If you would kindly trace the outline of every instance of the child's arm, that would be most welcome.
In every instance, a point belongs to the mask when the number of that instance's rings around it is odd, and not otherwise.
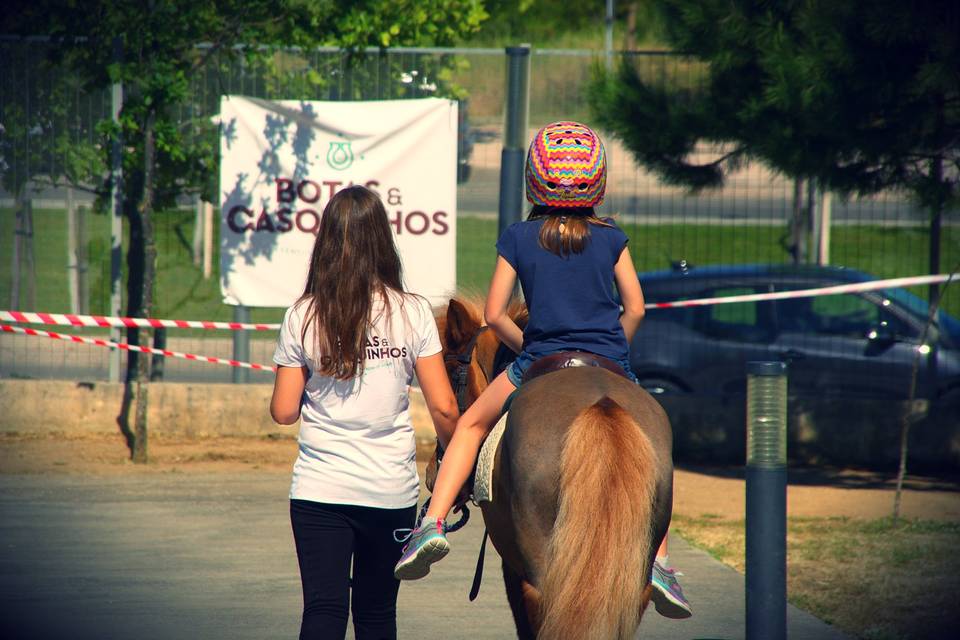
[[[634,335],[645,314],[643,294],[628,248],[624,247],[614,268],[614,274],[622,305],[624,310],[620,319],[628,344],[632,341]]]
[[[518,326],[508,315],[507,308],[512,297],[516,281],[516,271],[502,256],[498,256],[497,261],[487,297],[484,313],[484,319],[487,325],[492,328],[500,340],[516,353],[522,351],[523,335],[522,331]]]
[[[448,445],[453,436],[459,414],[455,397],[445,367],[442,352],[429,356],[420,358],[416,361],[415,370],[427,407],[432,419],[439,442],[444,448]]]
[[[300,418],[302,398],[306,383],[309,377],[309,370],[305,367],[296,367],[278,366],[275,381],[275,385],[270,405],[270,412],[272,417],[277,424],[289,425],[294,424]]]

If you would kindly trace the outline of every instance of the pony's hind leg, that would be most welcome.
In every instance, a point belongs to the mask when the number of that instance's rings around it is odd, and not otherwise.
[[[527,583],[517,574],[503,562],[502,567],[504,581],[507,598],[514,620],[517,631],[518,640],[535,640],[536,636],[532,624],[532,619],[538,615],[539,605],[539,598],[532,586]],[[533,607],[532,612],[529,607]]]

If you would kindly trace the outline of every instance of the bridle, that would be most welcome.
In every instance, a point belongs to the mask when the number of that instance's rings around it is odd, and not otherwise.
[[[460,352],[445,354],[444,359],[448,365],[453,365],[453,369],[450,375],[452,387],[455,394],[459,411],[462,415],[470,405],[470,400],[468,396],[468,377],[469,369],[472,363],[478,340],[482,334],[488,330],[489,326],[482,326],[477,329]],[[489,380],[488,372],[484,371],[482,364],[477,362],[485,376]]]
[[[479,337],[490,327],[481,326],[473,334],[462,350],[457,353],[448,353],[444,355],[444,363],[453,365],[453,370],[450,376],[459,411],[461,415],[466,411],[470,404],[470,400],[468,396],[468,376]],[[421,508],[414,529],[399,529],[394,531],[394,538],[399,542],[405,542],[415,529],[419,527],[430,505],[431,498],[428,498]],[[469,519],[469,509],[465,503],[460,505],[462,515],[458,522],[444,525],[445,532],[454,532],[463,527]],[[435,453],[437,464],[441,462],[443,455],[443,449],[438,438]],[[482,365],[478,363],[483,373],[488,376]],[[479,588],[477,580],[475,589]],[[397,537],[402,533],[404,537]],[[484,556],[481,552],[481,561]]]

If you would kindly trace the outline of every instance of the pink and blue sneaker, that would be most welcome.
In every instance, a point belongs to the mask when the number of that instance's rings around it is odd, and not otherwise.
[[[654,587],[652,597],[656,610],[659,614],[669,618],[678,619],[688,618],[693,614],[689,603],[685,597],[676,576],[683,575],[673,570],[663,567],[660,563],[655,561],[652,570],[652,583]]]
[[[423,520],[419,526],[411,531],[406,538],[407,543],[403,549],[402,556],[395,566],[394,575],[398,580],[414,580],[422,578],[430,572],[430,565],[444,557],[450,551],[450,546],[446,538],[443,520],[428,517]]]

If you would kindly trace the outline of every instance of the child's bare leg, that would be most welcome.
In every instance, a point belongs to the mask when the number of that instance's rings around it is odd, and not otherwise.
[[[452,439],[444,455],[431,498],[430,506],[426,515],[439,519],[445,518],[470,474],[479,451],[482,440],[495,423],[507,398],[515,389],[504,371],[491,383],[459,419]]]
[[[659,560],[668,556],[668,537],[669,533],[665,534],[659,547],[656,553],[656,558]]]

